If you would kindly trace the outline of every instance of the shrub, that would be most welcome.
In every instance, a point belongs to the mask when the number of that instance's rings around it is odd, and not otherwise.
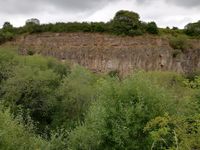
[[[120,77],[120,73],[119,70],[113,70],[111,71],[107,74],[111,77],[115,77],[118,78]]]
[[[140,30],[140,23],[139,18],[140,18],[138,14],[134,12],[121,10],[117,12],[114,18],[111,22],[112,26],[112,32],[119,35],[138,35],[138,33],[142,32],[138,30]]]
[[[17,65],[17,61],[15,59],[15,54],[12,52],[11,52],[4,50],[0,50],[0,85],[1,83],[1,82],[6,80],[10,77],[12,76],[13,72],[14,66]]]
[[[3,29],[3,32],[13,32],[14,29],[12,24],[9,23],[11,22],[5,22],[2,29]]]
[[[0,44],[4,43],[4,42],[12,40],[14,37],[14,33],[12,32],[1,32],[0,30]]]
[[[188,42],[188,39],[184,36],[179,36],[175,37],[171,37],[169,41],[170,46],[174,49],[177,49],[182,51],[183,52],[189,48],[190,48],[190,46]]]
[[[158,28],[155,22],[151,22],[147,24],[146,27],[146,31],[151,34],[158,34],[159,32]]]
[[[89,108],[91,104],[95,99],[95,93],[96,95],[95,89],[96,77],[88,71],[80,67],[75,67],[77,68],[74,68],[69,76],[63,80],[63,82],[60,87],[57,91],[58,100],[56,112],[53,117],[53,121],[52,126],[54,127],[61,126],[65,128],[66,129],[74,128],[77,124],[78,122],[82,122],[85,118],[85,114]]]
[[[189,24],[185,26],[185,32],[187,35],[194,36],[200,36],[200,21],[199,21],[195,23],[189,23]]]
[[[145,127],[146,123],[160,114],[167,112],[173,113],[174,111],[171,107],[172,101],[169,101],[169,96],[168,98],[167,93],[158,87],[151,85],[149,81],[143,79],[143,74],[137,74],[133,78],[125,80],[122,84],[118,84],[114,81],[110,81],[100,80],[99,83],[100,91],[101,95],[99,96],[97,101],[92,106],[87,114],[85,123],[76,128],[73,132],[70,133],[69,140],[69,145],[71,149],[149,149],[150,147],[148,138],[143,131],[144,126]]]
[[[8,55],[8,52],[4,52],[0,54],[0,67],[1,69],[0,74],[1,80],[4,84],[1,84],[0,93],[4,100],[4,105],[11,107],[12,112],[16,115],[22,110],[24,115],[24,119],[27,120],[26,116],[30,114],[31,118],[36,122],[39,122],[38,131],[42,131],[46,126],[50,124],[53,111],[52,110],[55,105],[54,102],[56,102],[55,91],[58,87],[62,78],[66,77],[69,73],[69,69],[67,65],[66,66],[60,63],[54,59],[48,58],[44,58],[40,56],[34,55],[35,56],[18,57],[14,54]]]
[[[162,117],[155,117],[157,118],[151,120],[144,129],[145,132],[148,132],[149,136],[152,141],[151,143],[152,143],[151,149],[184,149],[182,150],[191,149],[199,149],[200,147],[200,137],[200,126],[199,122],[200,120],[200,116],[198,115],[194,115],[189,117],[179,116],[180,117],[174,116],[170,116],[166,114]]]
[[[8,110],[2,110],[2,106],[0,109],[0,149],[8,150],[17,150],[15,149],[26,150],[28,149],[33,150],[37,149],[39,150],[43,150],[48,149],[48,142],[43,139],[40,137],[33,134],[30,130],[26,129],[22,123],[19,120],[13,119],[12,115],[10,114]]]
[[[55,96],[54,92],[58,85],[58,76],[51,70],[47,70],[43,71],[29,67],[23,67],[19,68],[15,68],[15,75],[7,80],[3,88],[3,92],[6,93],[3,95],[4,103],[5,105],[11,107],[12,112],[17,115],[21,108],[25,118],[24,119],[26,122],[26,116],[30,114],[31,118],[36,122],[39,122],[38,126],[39,130],[39,132],[43,130],[44,130],[45,126],[49,124],[51,120],[51,116],[53,107],[53,103],[55,102]]]
[[[5,37],[2,33],[1,31],[0,34],[0,44],[4,43],[6,41]]]

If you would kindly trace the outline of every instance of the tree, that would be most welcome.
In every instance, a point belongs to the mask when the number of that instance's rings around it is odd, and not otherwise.
[[[179,28],[177,27],[173,27],[172,30],[179,30]]]
[[[14,37],[14,33],[15,35],[13,25],[9,23],[11,22],[5,22],[3,26],[1,33],[2,32],[1,34],[0,32],[0,43],[2,43],[8,40],[12,40]]]
[[[16,115],[21,111],[23,114],[23,116],[26,123],[28,117],[30,116],[33,121],[38,122],[39,122],[39,126],[37,127],[39,131],[39,132],[43,130],[47,124],[51,122],[51,119],[50,114],[52,113],[53,105],[53,104],[55,100],[54,92],[58,85],[58,80],[59,78],[57,74],[53,72],[54,71],[49,69],[45,70],[40,70],[37,68],[27,66],[25,67],[19,67],[15,68],[15,75],[7,80],[3,88],[3,92],[5,93],[3,97],[4,101],[4,104],[11,107],[12,112]]]
[[[134,35],[141,34],[140,26],[140,22],[139,20],[140,18],[138,14],[134,12],[131,11],[121,10],[117,12],[113,20],[111,21],[112,23],[113,32],[117,34],[128,35]]]
[[[35,135],[32,131],[31,126],[33,125],[26,126],[22,123],[20,119],[14,118],[13,117],[8,110],[4,110],[1,105],[0,108],[0,138],[1,136],[0,145],[0,149],[9,150],[13,150],[17,149],[24,150],[30,149],[28,150],[39,149],[37,150],[41,149],[45,150],[49,149],[49,146],[47,141],[43,139],[39,136]]]
[[[9,22],[5,22],[3,26],[3,30],[5,31],[9,31],[9,32],[13,31],[13,25]]]
[[[42,32],[41,27],[40,29],[40,25],[37,24],[32,22],[27,22],[25,26],[24,27],[25,31],[29,33],[37,33]]]
[[[147,24],[146,31],[151,34],[158,34],[159,30],[158,32],[158,28],[155,22],[151,22]]]
[[[194,23],[189,23],[189,24],[185,26],[185,32],[187,35],[194,36],[200,36],[200,19],[198,22]]]
[[[30,18],[32,19],[28,19],[26,22],[26,24],[32,23],[35,24],[40,25],[40,23],[39,19],[35,18]]]
[[[169,43],[172,48],[177,50],[181,50],[183,52],[189,48],[190,47],[190,43],[189,45],[188,40],[186,36],[178,36],[174,37],[174,36],[169,39]]]
[[[56,112],[52,123],[52,127],[60,126],[64,126],[66,130],[67,129],[75,127],[75,126],[79,121],[83,121],[86,113],[95,96],[95,89],[96,77],[88,71],[87,70],[80,67],[75,67],[77,68],[74,68],[69,76],[63,80],[63,82],[60,87],[55,91],[57,91],[58,101],[57,106],[55,110]]]

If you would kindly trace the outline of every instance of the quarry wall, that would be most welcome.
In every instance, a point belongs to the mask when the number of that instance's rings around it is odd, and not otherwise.
[[[190,40],[191,47],[183,52],[173,55],[178,52],[171,47],[167,38],[163,38],[159,36],[153,36],[147,35],[143,36],[129,37],[125,36],[125,37],[106,34],[94,33],[43,33],[39,34],[25,35],[18,38],[16,42],[20,45],[19,48],[19,53],[25,55],[29,53],[36,53],[41,54],[47,56],[52,56],[57,58],[63,61],[68,60],[74,63],[77,63],[95,72],[100,72],[119,71],[121,74],[126,75],[130,73],[140,69],[148,71],[173,71],[181,73],[189,73],[197,71],[200,69],[200,40]]]

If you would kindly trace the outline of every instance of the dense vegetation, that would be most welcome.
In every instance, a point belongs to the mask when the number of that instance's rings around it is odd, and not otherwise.
[[[25,27],[14,28],[9,22],[5,22],[2,29],[0,31],[0,42],[4,42],[5,41],[10,40],[17,35],[21,34],[30,33],[52,32],[102,32],[100,33],[105,32],[113,34],[122,35],[141,35],[145,33],[156,34],[158,34],[158,30],[157,25],[153,22],[147,23],[141,22],[138,14],[134,12],[126,11],[121,11],[117,12],[114,18],[110,21],[106,23],[100,22],[90,22],[92,23],[84,22],[80,23],[78,22],[66,23],[46,24],[39,25],[31,22],[26,23]]]
[[[185,29],[187,30],[185,30],[186,34],[190,35],[191,36],[199,36],[200,34],[200,19],[198,22],[194,23],[188,23],[190,24],[186,25]]]
[[[75,66],[71,67],[68,62],[62,63],[52,58],[48,58],[37,55],[29,56],[20,56],[6,47],[0,49],[0,149],[17,150],[15,149],[25,150],[29,149],[54,150],[85,150],[92,149],[96,150],[105,149],[111,149],[115,150],[127,149],[144,150],[151,149],[155,150],[178,149],[184,150],[189,149],[200,149],[200,76],[196,75],[189,78],[185,76],[172,73],[162,72],[152,72],[146,73],[141,71],[123,79],[119,78],[117,73],[112,72],[107,75],[102,75],[94,74],[79,66]]]
[[[120,12],[119,10],[111,21],[105,23],[103,22],[81,22],[83,23],[75,22],[63,23],[47,24],[43,24],[39,25],[31,22],[26,23],[26,25],[22,27],[16,28],[12,26],[9,22],[5,22],[2,29],[0,29],[0,44],[6,41],[11,40],[16,36],[18,35],[25,34],[40,33],[45,32],[93,32],[106,33],[120,35],[126,35],[131,36],[147,34],[160,34],[176,36],[182,34],[180,35],[185,35],[199,37],[200,35],[200,22],[187,24],[184,30],[178,29],[176,26],[171,29],[167,27],[166,29],[159,29],[156,24],[155,22],[151,22],[147,23],[140,20],[140,16],[137,13],[130,11],[121,10]]]
[[[0,49],[0,149],[11,150],[33,150],[37,149],[46,150],[99,150],[104,149],[108,150],[112,149],[143,150],[149,149],[156,150],[164,150],[168,149],[173,150],[200,149],[200,75],[196,74],[188,76],[165,72],[152,72],[146,73],[141,71],[122,79],[117,70],[110,71],[107,75],[95,74],[79,66],[72,66],[66,62],[60,62],[55,59],[38,55],[20,56],[10,49],[4,47]],[[173,57],[175,57],[180,53],[184,52],[191,47],[188,41],[189,37],[199,37],[200,33],[200,22],[187,24],[184,30],[180,30],[175,27],[172,29],[159,29],[155,22],[146,23],[141,21],[138,13],[127,11],[118,11],[112,20],[106,23],[101,22],[83,23],[74,22],[70,23],[45,24],[39,25],[32,23],[28,23],[23,27],[15,28],[9,22],[5,22],[2,29],[0,29],[0,44],[13,39],[16,35],[46,32],[97,32],[131,36],[147,34],[164,35],[168,36],[170,45],[174,50]]]

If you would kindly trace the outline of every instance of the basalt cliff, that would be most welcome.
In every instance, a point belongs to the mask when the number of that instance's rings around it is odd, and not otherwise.
[[[19,44],[19,50],[20,54],[37,53],[47,56],[52,56],[57,58],[63,61],[68,60],[74,63],[77,63],[95,72],[106,72],[118,70],[121,74],[126,75],[133,71],[142,69],[148,71],[172,71],[182,73],[191,73],[200,70],[200,40],[189,40],[191,46],[186,50],[175,55],[173,54],[177,51],[171,47],[167,38],[163,38],[159,36],[153,36],[147,35],[143,36],[129,37],[125,36],[125,37],[106,34],[92,33],[43,33],[41,34],[35,34],[23,36],[19,37],[15,42]]]

